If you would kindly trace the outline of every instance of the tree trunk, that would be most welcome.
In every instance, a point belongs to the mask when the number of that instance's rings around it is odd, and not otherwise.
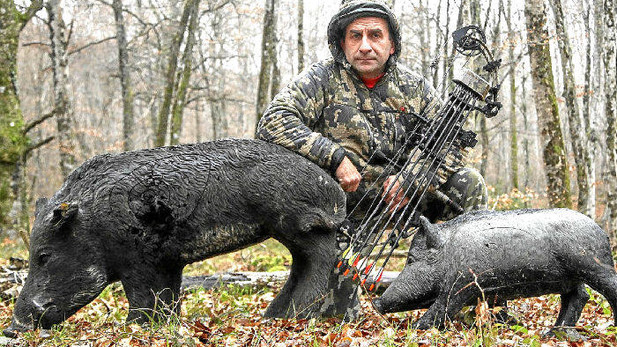
[[[443,55],[444,69],[444,73],[442,78],[441,87],[439,91],[442,92],[442,99],[448,91],[448,81],[453,79],[451,75],[452,69],[448,68],[450,64],[449,58],[448,43],[451,41],[449,29],[450,21],[450,0],[446,0],[446,19],[444,40]]]
[[[588,169],[589,171],[589,192],[587,209],[591,212],[592,219],[596,217],[596,172],[595,165],[597,138],[594,126],[594,122],[591,119],[592,115],[591,110],[591,92],[592,78],[591,69],[592,63],[591,44],[593,35],[591,35],[590,26],[591,0],[586,5],[584,22],[585,24],[585,32],[589,33],[587,41],[586,57],[585,62],[583,105],[582,117],[585,123],[586,135],[586,143],[589,159]],[[596,16],[601,11],[596,11]]]
[[[571,208],[571,203],[567,162],[557,101],[555,93],[554,80],[552,72],[552,63],[548,40],[549,35],[546,27],[546,13],[543,0],[528,0],[525,4],[525,12],[529,53],[531,63],[532,77],[537,114],[543,148],[543,157],[546,171],[549,202],[551,206]]]
[[[201,100],[197,100],[196,104],[195,115],[195,140],[198,144],[202,141],[201,124],[202,110],[203,112]]]
[[[187,91],[192,69],[192,56],[195,39],[195,31],[198,25],[199,13],[199,6],[200,0],[193,2],[193,6],[188,27],[187,37],[187,41],[183,55],[182,63],[184,65],[180,81],[176,89],[176,96],[172,110],[172,118],[171,127],[170,144],[174,145],[179,144],[182,131],[183,114],[185,106]]]
[[[418,32],[416,30],[416,36],[418,36],[420,41],[420,46],[421,50],[420,54],[421,58],[421,64],[422,76],[427,79],[429,75],[429,36],[430,29],[429,20],[429,16],[428,9],[425,3],[425,0],[420,0],[419,14],[420,18],[419,23],[420,23]]]
[[[515,61],[514,52],[515,44],[514,46],[515,34],[512,28],[512,24],[511,11],[512,7],[511,0],[508,0],[507,5],[508,7],[505,19],[509,34],[508,53],[508,57],[510,65],[510,71],[509,75],[510,85],[510,115],[509,119],[510,131],[510,172],[512,187],[517,190],[520,189],[519,183],[518,162],[518,134],[517,127],[516,104],[516,90],[515,72],[517,64]]]
[[[51,0],[45,5],[48,13],[51,45],[50,57],[52,62],[53,79],[54,99],[54,110],[57,123],[57,130],[60,154],[60,167],[63,177],[66,178],[74,168],[76,163],[75,155],[74,134],[74,122],[72,108],[68,94],[68,64],[67,47],[68,43],[65,34],[65,24],[62,17],[61,0]]]
[[[4,235],[6,229],[18,229],[22,226],[15,225],[16,220],[15,216],[9,216],[15,201],[22,193],[15,181],[14,175],[29,144],[29,140],[24,130],[24,121],[16,88],[15,76],[17,76],[17,53],[19,45],[19,35],[21,31],[34,14],[42,8],[42,1],[33,1],[25,13],[18,11],[13,0],[0,1],[0,64],[0,235]]]
[[[158,113],[157,122],[158,125],[155,142],[156,147],[165,145],[167,136],[171,106],[173,97],[175,92],[176,80],[176,74],[179,54],[181,45],[187,28],[189,16],[193,8],[194,3],[198,0],[186,0],[178,27],[176,33],[173,38],[171,45],[168,64],[165,76],[165,84],[163,101]]]
[[[480,129],[479,131],[481,148],[482,148],[480,162],[480,172],[483,177],[486,177],[487,171],[488,162],[488,158],[490,153],[489,148],[489,133],[485,116],[479,112],[476,112],[475,119],[477,125],[479,121]],[[481,20],[480,15],[481,10],[480,8],[480,4],[478,0],[472,0],[470,4],[470,11],[471,19],[474,24],[480,25]]]
[[[133,94],[129,68],[128,67],[128,52],[125,28],[124,25],[122,0],[113,0],[112,6],[114,13],[116,29],[116,37],[118,49],[118,60],[122,99],[123,119],[123,150],[128,151],[134,149],[133,135],[134,133],[134,119]]]
[[[278,0],[266,0],[266,5],[264,17],[262,44],[262,54],[258,88],[256,112],[258,122],[273,96],[272,93],[278,90],[277,84],[280,79],[278,69],[276,50],[277,39],[276,30],[276,9]]]
[[[439,0],[437,9],[435,33],[436,41],[436,56],[431,66],[433,69],[433,87],[436,88],[438,87],[439,79],[440,54],[442,34],[441,36],[440,32],[441,28],[440,27],[440,22],[441,14],[440,16],[442,0]]]
[[[569,38],[567,34],[561,0],[552,0],[551,3],[555,17],[557,40],[561,57],[564,84],[565,100],[569,124],[570,133],[576,166],[578,190],[578,210],[588,216],[593,217],[593,213],[589,208],[589,196],[590,182],[589,173],[590,159],[587,146],[582,136],[586,131],[581,119],[580,111],[576,102],[576,85],[573,71],[572,52]]]
[[[617,233],[617,126],[616,122],[617,102],[617,63],[616,46],[615,9],[615,2],[612,0],[604,0],[603,7],[604,19],[603,57],[605,76],[605,113],[607,128],[607,152],[608,172],[605,180],[607,183],[607,207],[609,211],[609,228],[612,232],[614,241]]]
[[[531,170],[530,159],[529,132],[530,132],[529,125],[527,107],[527,101],[526,94],[527,96],[526,87],[526,77],[521,82],[522,89],[521,108],[521,113],[523,117],[523,130],[526,135],[523,141],[523,148],[525,155],[525,165],[524,163],[525,171],[525,177],[524,186],[525,190],[529,187],[530,181],[530,174]]]
[[[304,20],[304,0],[298,0],[298,19],[297,17],[298,23],[297,27],[298,33],[297,39],[298,53],[297,51],[298,57],[298,71],[300,72],[304,70],[304,61],[305,47],[303,34]]]

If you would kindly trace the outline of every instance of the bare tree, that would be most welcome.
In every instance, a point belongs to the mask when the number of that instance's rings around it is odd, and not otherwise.
[[[303,35],[304,19],[304,0],[298,0],[298,23],[297,28],[298,32],[297,36],[298,56],[298,71],[304,71],[304,61],[305,47]]]
[[[256,112],[258,121],[260,119],[268,103],[274,95],[272,91],[276,92],[278,88],[278,83],[280,80],[280,73],[278,67],[276,46],[278,41],[276,33],[276,28],[277,6],[278,0],[266,0],[266,9],[264,14],[263,29],[261,65],[259,79]]]
[[[22,199],[26,195],[24,182],[25,176],[25,163],[27,152],[31,150],[31,144],[27,134],[37,123],[25,124],[24,118],[20,108],[20,102],[16,85],[17,67],[17,56],[19,44],[19,35],[30,20],[43,6],[42,1],[32,1],[23,14],[17,9],[14,1],[2,1],[0,5],[0,46],[0,234],[4,233],[5,225],[10,229],[16,229],[23,233],[27,231],[27,219],[17,215],[24,208],[20,205],[26,202]]]
[[[609,211],[609,229],[612,230],[614,239],[617,231],[617,125],[616,121],[617,115],[617,62],[616,45],[615,8],[615,2],[612,0],[604,0],[603,4],[604,22],[603,35],[604,33],[603,51],[602,55],[605,69],[605,113],[607,128],[607,152],[608,172],[605,180],[608,182],[607,191],[607,200],[606,204]]]
[[[156,135],[155,146],[164,146],[167,136],[172,100],[175,92],[176,80],[176,73],[178,66],[178,61],[180,49],[188,24],[189,16],[194,7],[194,4],[199,0],[185,0],[181,17],[175,34],[172,40],[169,54],[169,58],[165,75],[165,83],[163,100],[159,112],[157,119],[158,126]]]
[[[576,166],[578,189],[578,210],[592,218],[596,211],[591,211],[589,201],[590,189],[595,189],[590,183],[589,167],[594,165],[589,156],[588,152],[588,148],[582,135],[586,133],[585,124],[581,122],[581,117],[579,109],[576,103],[576,85],[573,72],[572,51],[569,39],[565,25],[565,20],[561,0],[552,0],[551,3],[555,17],[556,31],[557,35],[560,39],[557,40],[561,57],[562,68],[564,84],[564,96],[568,117],[570,133]]]
[[[177,96],[174,100],[172,111],[171,133],[170,138],[170,144],[174,145],[179,143],[182,130],[183,114],[185,106],[188,87],[192,69],[192,58],[193,48],[195,41],[195,31],[198,25],[199,11],[199,6],[200,0],[198,0],[193,3],[193,7],[191,10],[189,24],[187,30],[187,40],[184,51],[182,60],[183,68],[178,84],[175,88]]]
[[[585,61],[583,102],[582,117],[584,121],[586,132],[586,143],[589,160],[589,185],[588,208],[594,218],[596,214],[596,187],[595,183],[596,179],[596,167],[595,163],[597,143],[597,135],[594,128],[594,124],[592,120],[591,103],[592,73],[591,68],[592,64],[597,64],[592,59],[592,39],[597,32],[593,36],[590,31],[591,9],[591,0],[584,3],[585,9],[584,20],[585,32],[589,33],[587,36]],[[600,12],[597,10],[595,16]]]
[[[546,27],[546,12],[543,0],[528,0],[525,4],[525,11],[528,45],[532,74],[532,80],[534,88],[534,95],[543,148],[543,155],[547,179],[549,203],[553,206],[571,208],[571,203],[565,146],[556,98],[552,68],[552,61],[548,41],[548,33]]]
[[[126,151],[131,150],[135,147],[133,141],[134,125],[133,94],[129,68],[128,67],[128,51],[123,14],[123,7],[122,0],[113,0],[112,6],[115,20],[118,51],[118,60],[122,99],[123,119],[123,149]]]
[[[57,124],[57,130],[60,154],[60,168],[63,176],[67,177],[74,168],[76,161],[75,157],[74,132],[74,122],[72,109],[68,94],[69,87],[68,72],[68,57],[67,53],[68,39],[65,32],[66,28],[62,15],[61,0],[50,0],[45,5],[49,18],[48,22],[51,47],[50,56],[52,63],[54,94],[54,111]]]
[[[441,10],[442,0],[439,0],[437,10],[435,30],[436,44],[436,56],[439,57],[440,53],[439,51],[441,47],[442,37],[443,37],[440,32],[441,29],[440,24],[441,14],[440,16]],[[439,60],[437,59],[432,63],[433,71],[433,88],[437,88],[439,84]]]
[[[511,0],[508,0],[507,5],[507,13],[504,17],[508,31],[508,56],[510,67],[509,75],[510,85],[510,103],[509,114],[510,136],[510,167],[512,188],[520,189],[519,183],[518,162],[518,135],[516,109],[516,95],[517,91],[516,84],[516,76],[515,72],[517,65],[514,55],[514,47],[515,33],[512,27],[512,5]]]

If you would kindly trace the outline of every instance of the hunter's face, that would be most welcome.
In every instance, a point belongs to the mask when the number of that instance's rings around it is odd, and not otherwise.
[[[376,78],[384,71],[387,60],[395,51],[394,43],[390,38],[387,20],[376,17],[363,17],[355,20],[347,26],[344,39],[341,42],[341,46],[345,54],[347,60],[362,78]]]

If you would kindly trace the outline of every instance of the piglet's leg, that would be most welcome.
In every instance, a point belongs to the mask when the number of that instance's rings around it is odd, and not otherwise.
[[[141,271],[142,269],[133,270],[123,276],[121,280],[129,302],[129,313],[127,319],[128,322],[135,322],[140,324],[159,321],[163,320],[171,315],[179,312],[180,304],[179,299],[181,282],[182,268],[160,268]]]

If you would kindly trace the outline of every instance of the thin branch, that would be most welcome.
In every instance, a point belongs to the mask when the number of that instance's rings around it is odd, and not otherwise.
[[[80,52],[95,45],[97,45],[103,43],[107,41],[114,40],[116,39],[116,35],[109,37],[96,41],[94,41],[84,45],[83,46],[76,49],[72,50],[68,53],[69,56]]]
[[[48,43],[39,41],[32,41],[34,42],[30,42],[24,43],[23,42],[22,47],[32,46],[35,45],[48,47],[52,46]]]
[[[74,17],[71,21],[71,22],[69,25],[69,31],[67,36],[66,34],[65,45],[67,47],[70,42],[71,38],[73,34],[73,32],[75,19]]]
[[[33,0],[30,5],[22,17],[23,18],[21,22],[19,31],[23,30],[24,26],[25,27],[32,17],[34,17],[37,12],[43,8],[43,0]]]
[[[25,149],[24,154],[26,156],[31,152],[49,143],[55,139],[55,136],[49,136],[49,137],[33,145],[29,146]]]
[[[143,33],[136,36],[143,36],[145,33],[146,35],[151,28],[155,33],[160,42],[159,34],[156,27],[157,27],[159,23],[154,24],[152,23],[146,22],[142,19],[135,13],[130,10],[124,6],[123,5],[122,11],[126,13],[132,17],[145,27],[150,28]],[[112,4],[106,1],[102,0],[95,0],[98,2],[107,6],[112,7]]]
[[[227,0],[216,6],[214,7],[209,7],[201,12],[200,16],[204,14],[209,12],[213,12],[217,11],[222,8],[228,4],[232,2],[232,0]]]
[[[56,114],[56,110],[55,109],[50,112],[32,121],[25,125],[23,132],[24,136],[26,134],[36,126],[39,124],[52,117]]]

